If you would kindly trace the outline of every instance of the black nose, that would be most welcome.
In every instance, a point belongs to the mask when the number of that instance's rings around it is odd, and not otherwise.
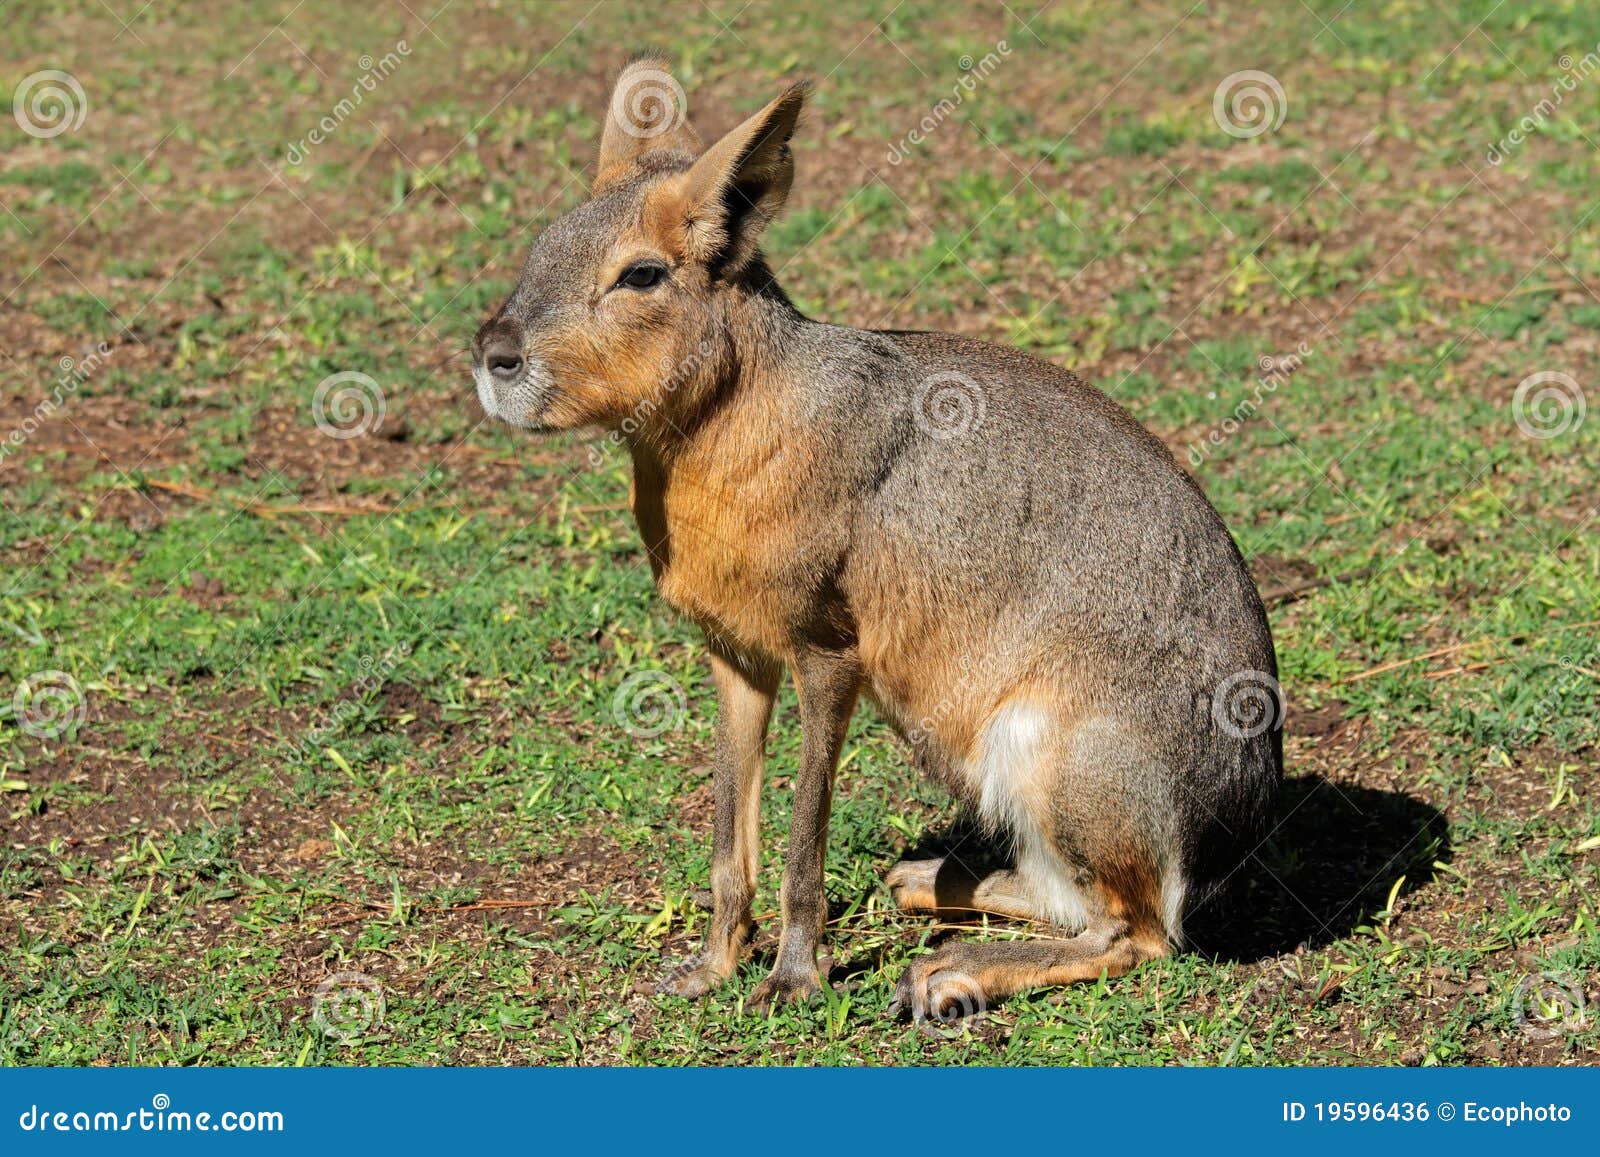
[[[518,354],[517,350],[501,350],[485,357],[485,363],[490,369],[490,373],[503,381],[509,381],[522,375],[522,354]]]
[[[485,352],[484,359],[486,367],[494,378],[503,381],[511,381],[520,376],[523,370],[524,362],[519,350],[508,341],[501,341],[489,345]]]
[[[521,350],[521,328],[503,318],[496,318],[479,331],[473,343],[473,355],[495,380],[510,383],[520,377],[525,365]]]

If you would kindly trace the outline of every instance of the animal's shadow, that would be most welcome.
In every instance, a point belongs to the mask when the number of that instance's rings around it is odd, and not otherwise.
[[[1441,811],[1403,792],[1337,783],[1315,774],[1286,778],[1275,826],[1269,837],[1253,849],[1221,893],[1189,913],[1183,930],[1193,950],[1219,959],[1249,961],[1285,954],[1302,945],[1315,949],[1350,935],[1355,928],[1385,909],[1396,881],[1404,877],[1398,896],[1409,894],[1435,878],[1435,863],[1448,863],[1452,854],[1447,823]],[[909,860],[956,854],[969,866],[1005,866],[1005,855],[984,836],[970,816],[929,834],[904,855]]]

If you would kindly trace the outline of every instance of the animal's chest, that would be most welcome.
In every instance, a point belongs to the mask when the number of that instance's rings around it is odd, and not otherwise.
[[[635,509],[659,592],[668,604],[714,634],[772,655],[785,655],[810,611],[806,575],[810,567],[804,540],[782,503],[774,503],[770,494],[740,502],[740,494],[714,495],[700,493],[700,488],[672,487],[652,496],[635,493]]]

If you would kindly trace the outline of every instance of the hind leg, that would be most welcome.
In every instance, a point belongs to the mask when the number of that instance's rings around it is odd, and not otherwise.
[[[900,861],[884,878],[898,907],[907,912],[958,919],[980,914],[993,914],[1020,920],[1044,919],[1036,899],[1020,874],[1014,869],[998,869],[986,872],[970,867],[954,855],[936,859]]]
[[[1165,933],[1155,917],[1145,872],[1131,871],[1110,860],[1099,877],[1085,877],[1036,844],[1019,848],[1018,867],[978,875],[952,856],[898,864],[887,877],[897,902],[908,909],[943,914],[987,912],[1081,930],[1067,938],[949,944],[907,968],[896,987],[890,1014],[903,1013],[916,1021],[948,1021],[973,1015],[1013,993],[1119,975],[1144,962],[1170,953]]]
[[[977,747],[971,770],[981,813],[994,827],[1008,831],[1016,846],[1016,869],[968,883],[944,866],[907,868],[899,877],[906,902],[938,907],[967,898],[989,910],[1034,918],[1072,933],[1064,939],[951,944],[910,966],[898,986],[895,1006],[921,1020],[955,1010],[972,1012],[1018,991],[1122,974],[1140,962],[1169,953],[1168,939],[1182,934],[1167,913],[1180,911],[1183,895],[1182,875],[1171,869],[1170,811],[1160,794],[1159,764],[1138,744],[1137,735],[1114,720],[1097,717],[1061,725],[1062,713],[1016,696],[993,714]]]
[[[947,1022],[983,1011],[989,1004],[1020,991],[1121,975],[1142,961],[1168,955],[1166,941],[1132,934],[1124,922],[1107,920],[1066,939],[950,944],[910,966],[901,978],[889,1013],[908,1016],[919,1022],[934,1020]]]
[[[1082,930],[1064,938],[950,944],[908,967],[898,985],[890,1013],[905,1013],[917,1021],[948,1021],[979,1013],[991,1003],[1020,991],[1120,975],[1145,960],[1166,956],[1170,949],[1142,887],[1125,888],[1145,873],[1113,871],[1100,878],[1086,878],[1037,845],[1020,847],[1017,868],[979,875],[955,859],[904,862],[891,871],[888,881],[902,907],[941,914],[987,912]]]

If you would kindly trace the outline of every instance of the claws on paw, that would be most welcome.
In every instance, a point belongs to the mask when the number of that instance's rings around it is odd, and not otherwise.
[[[914,963],[903,973],[888,1011],[891,1016],[912,1021],[924,1032],[940,1036],[959,1032],[964,1022],[981,1015],[986,1010],[986,994],[982,984],[966,972],[942,964],[935,957]]]
[[[817,974],[782,974],[774,972],[760,983],[746,1002],[746,1008],[762,1012],[783,1003],[807,1001],[821,992],[821,983]]]
[[[940,859],[918,861],[903,860],[894,866],[885,877],[885,882],[897,906],[906,911],[930,911],[938,908],[936,881],[944,861]]]
[[[669,970],[658,986],[659,991],[673,995],[689,998],[697,998],[705,995],[714,989],[722,980],[707,968]]]

